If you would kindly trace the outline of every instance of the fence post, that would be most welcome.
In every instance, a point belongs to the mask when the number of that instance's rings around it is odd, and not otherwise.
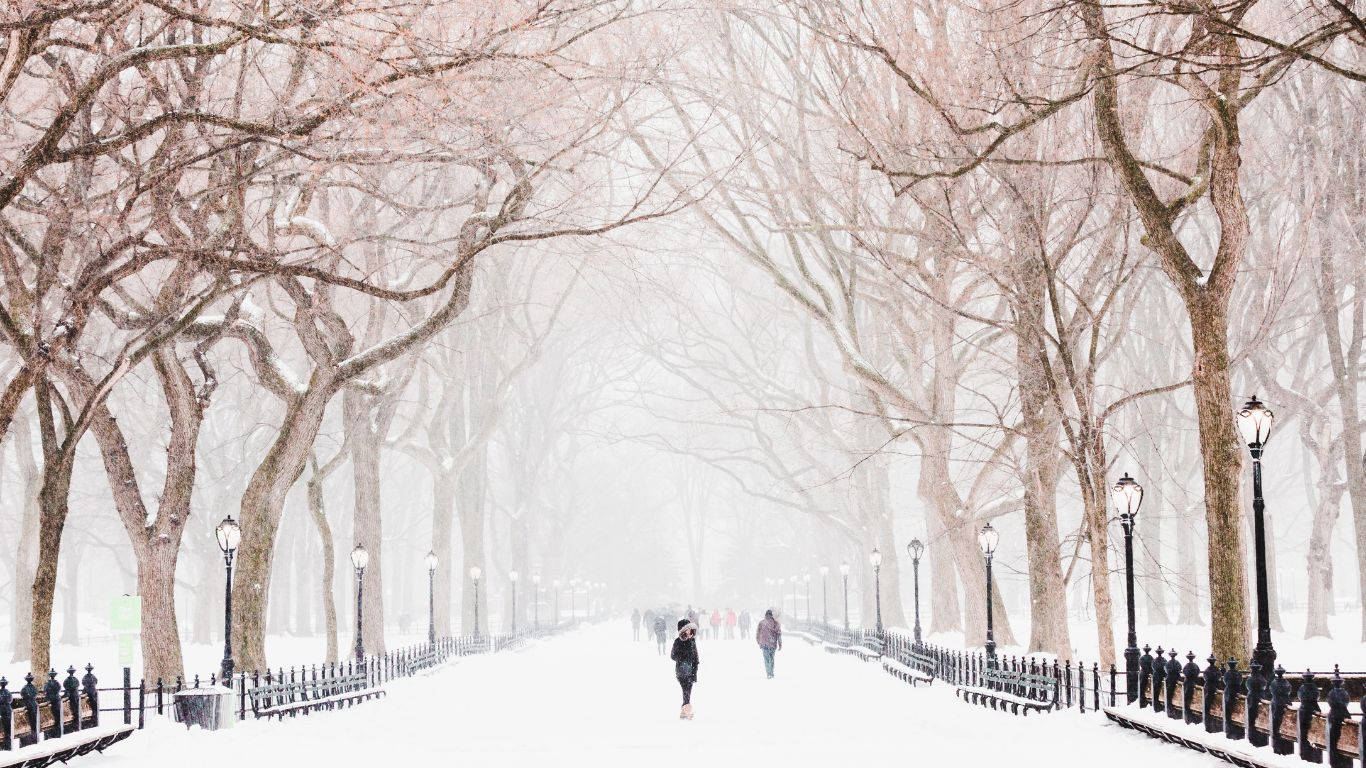
[[[1070,709],[1073,703],[1073,695],[1072,672],[1071,662],[1070,659],[1064,662],[1063,668],[1065,676],[1066,706]]]
[[[1221,676],[1216,663],[1216,658],[1212,653],[1207,659],[1207,666],[1203,674],[1203,680],[1201,718],[1207,733],[1216,733],[1222,731],[1223,726],[1222,718],[1214,713],[1214,695],[1220,690]]]
[[[145,726],[146,684],[144,679],[140,679],[138,689],[138,730],[142,730]]]
[[[1182,705],[1183,718],[1185,723],[1192,724],[1200,722],[1200,716],[1194,711],[1193,700],[1194,694],[1201,681],[1201,670],[1194,662],[1195,655],[1192,651],[1188,651],[1186,664],[1183,668]]]
[[[1294,754],[1294,740],[1284,738],[1281,731],[1286,711],[1291,703],[1292,688],[1290,682],[1284,679],[1285,669],[1279,665],[1275,668],[1275,677],[1270,686],[1271,717],[1270,722],[1270,735],[1271,745],[1275,754],[1286,755]]]
[[[12,695],[8,688],[8,680],[0,675],[0,750],[9,751],[13,749],[12,742],[13,730],[12,707]]]
[[[246,674],[244,671],[240,676],[239,701],[239,721],[245,721],[245,716],[246,705],[247,685]]]
[[[1350,719],[1348,708],[1350,698],[1344,687],[1339,668],[1335,665],[1333,679],[1327,697],[1328,705],[1326,746],[1330,768],[1352,768],[1353,760],[1341,751],[1341,743],[1344,723]]]
[[[1116,664],[1111,663],[1109,673],[1110,677],[1109,706],[1113,707],[1116,706],[1116,694],[1117,672]]]
[[[1166,664],[1164,698],[1165,696],[1165,709],[1169,719],[1181,719],[1181,714],[1177,712],[1174,704],[1176,697],[1176,691],[1182,672],[1182,666],[1177,659],[1177,651],[1172,647],[1169,651],[1170,657]]]
[[[1100,671],[1098,662],[1093,662],[1092,676],[1093,688],[1093,711],[1099,711],[1101,707],[1100,700],[1101,702],[1100,691],[1101,686],[1100,681]]]
[[[25,675],[26,684],[20,691],[22,702],[29,726],[29,734],[26,739],[21,737],[19,745],[24,746],[36,743],[40,737],[38,699],[38,692],[36,687],[33,683],[34,675],[30,672]]]
[[[1159,645],[1156,649],[1156,654],[1152,664],[1152,697],[1153,711],[1158,712],[1163,711],[1163,701],[1164,681],[1166,673],[1166,666],[1163,658],[1164,654],[1163,648]]]
[[[1143,651],[1143,655],[1140,659],[1139,666],[1138,701],[1140,708],[1145,707],[1149,705],[1148,694],[1149,686],[1152,676],[1153,663],[1151,655],[1151,647],[1145,643]]]
[[[1268,734],[1262,732],[1257,728],[1265,686],[1263,671],[1257,663],[1250,663],[1251,670],[1246,679],[1246,700],[1245,704],[1246,720],[1245,725],[1246,737],[1250,744],[1259,747],[1266,746],[1268,742]]]
[[[92,727],[99,726],[100,713],[98,702],[99,697],[96,678],[93,674],[93,665],[88,663],[86,667],[86,673],[82,679],[82,685],[86,699],[90,702],[92,721]]]
[[[1086,676],[1086,672],[1084,666],[1084,662],[1078,661],[1077,671],[1078,693],[1078,701],[1079,711],[1083,713],[1086,711],[1086,692],[1085,688]]]
[[[43,692],[45,701],[53,720],[52,728],[44,733],[44,738],[61,738],[64,734],[62,711],[62,704],[61,685],[56,681],[57,674],[55,669],[50,669],[47,681],[44,685]]]
[[[1227,662],[1227,670],[1224,675],[1223,684],[1222,716],[1225,736],[1230,739],[1239,740],[1244,737],[1244,729],[1233,720],[1238,692],[1242,687],[1241,676],[1237,669],[1237,660],[1231,657]]]
[[[1302,678],[1298,694],[1299,707],[1297,714],[1298,738],[1298,751],[1302,760],[1318,763],[1322,762],[1322,751],[1309,740],[1314,716],[1320,712],[1318,697],[1318,688],[1312,672],[1306,670]]]
[[[64,680],[62,685],[69,710],[73,716],[73,721],[70,728],[71,731],[78,731],[81,727],[81,717],[79,689],[80,685],[75,675],[75,666],[68,666],[68,677]]]
[[[131,669],[128,667],[123,667],[123,683],[122,687],[123,699],[123,717],[125,725],[132,725],[131,712],[132,705],[131,698]]]

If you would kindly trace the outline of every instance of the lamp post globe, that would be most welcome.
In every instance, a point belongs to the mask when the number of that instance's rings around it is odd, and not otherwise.
[[[225,567],[225,598],[224,621],[225,630],[224,653],[220,668],[220,677],[223,685],[231,688],[235,664],[232,655],[231,637],[232,633],[232,608],[231,591],[233,564],[236,549],[240,546],[241,530],[239,525],[229,514],[215,527],[215,537],[224,557]]]
[[[425,561],[429,574],[429,645],[434,647],[436,643],[436,637],[434,613],[435,601],[434,593],[435,581],[435,575],[438,563],[437,555],[433,551],[429,551],[426,556]]]
[[[369,556],[368,552],[363,545],[357,544],[351,552],[350,557],[356,576],[356,617],[355,658],[358,665],[364,665],[363,622],[363,582],[365,570],[368,564]]]
[[[846,562],[842,562],[839,568],[841,573],[843,585],[843,621],[845,633],[850,630],[849,614],[848,587],[848,578],[850,571],[850,565]]]
[[[473,584],[473,637],[480,637],[480,605],[479,601],[480,593],[479,588],[480,578],[482,574],[481,568],[477,566],[471,566],[468,571]]]
[[[1137,647],[1136,626],[1134,567],[1133,558],[1133,532],[1136,519],[1143,497],[1143,487],[1127,473],[1112,487],[1112,500],[1117,514],[1121,522],[1124,537],[1125,559],[1127,638],[1125,652],[1126,698],[1131,703],[1137,699],[1140,654]]]
[[[924,550],[924,544],[916,537],[907,544],[907,551],[912,560],[913,572],[914,620],[913,638],[916,646],[922,642],[921,634],[920,611],[919,562]]]
[[[1270,632],[1268,568],[1266,551],[1265,504],[1262,487],[1262,453],[1271,436],[1275,414],[1254,395],[1237,413],[1238,428],[1249,449],[1252,460],[1253,486],[1254,534],[1257,606],[1257,642],[1252,656],[1253,672],[1266,680],[1270,678],[1277,654],[1272,643]]]

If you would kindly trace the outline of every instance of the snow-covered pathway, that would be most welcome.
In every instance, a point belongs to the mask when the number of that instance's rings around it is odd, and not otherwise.
[[[657,655],[653,642],[631,643],[629,627],[624,622],[582,630],[511,653],[465,659],[430,676],[390,683],[388,698],[339,712],[319,713],[285,722],[246,722],[229,731],[193,734],[174,724],[160,723],[104,755],[81,760],[89,768],[240,768],[244,765],[391,766],[600,766],[724,768],[743,765],[843,766],[864,760],[931,766],[1060,766],[1106,764],[1108,768],[1162,764],[1164,768],[1209,767],[1218,764],[1209,758],[1124,731],[1093,714],[1057,713],[1024,719],[967,705],[954,698],[951,687],[912,688],[883,673],[877,665],[826,653],[793,637],[778,656],[777,679],[765,680],[760,654],[751,641],[700,641],[700,679],[694,691],[695,721],[678,721],[679,694],[668,658]]]

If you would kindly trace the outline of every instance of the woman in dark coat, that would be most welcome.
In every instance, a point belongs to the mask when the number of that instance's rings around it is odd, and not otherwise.
[[[693,714],[690,701],[692,686],[697,680],[697,673],[700,663],[696,643],[697,625],[686,619],[678,621],[678,635],[674,641],[671,652],[671,658],[675,663],[675,675],[682,689],[683,701],[679,719],[693,719]]]

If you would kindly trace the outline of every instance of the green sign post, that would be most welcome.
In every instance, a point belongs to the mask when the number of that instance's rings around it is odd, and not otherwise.
[[[136,595],[123,595],[112,598],[110,613],[110,629],[117,637],[120,666],[133,666],[135,662],[136,639],[140,633],[141,621],[141,598]]]

